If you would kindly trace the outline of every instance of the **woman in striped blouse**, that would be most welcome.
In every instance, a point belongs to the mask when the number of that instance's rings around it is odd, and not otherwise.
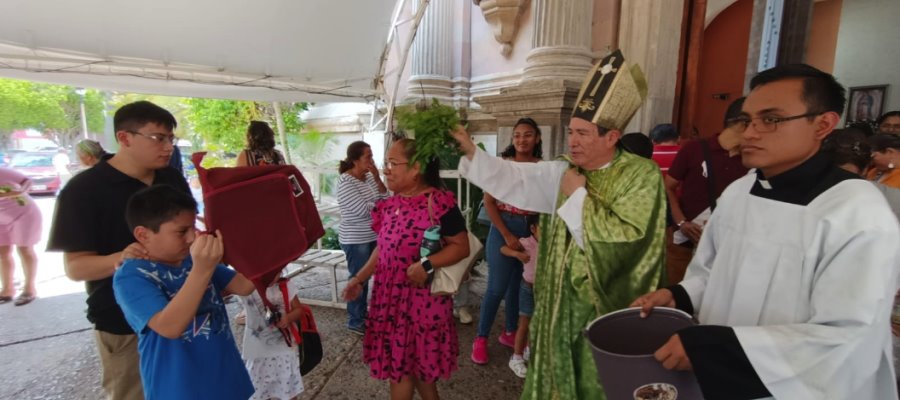
[[[337,185],[337,198],[340,211],[339,239],[340,245],[346,256],[350,275],[354,276],[369,258],[376,245],[376,234],[372,229],[372,220],[371,213],[376,201],[388,197],[386,187],[382,181],[374,162],[371,147],[363,141],[355,141],[348,146],[346,159],[342,160],[339,167],[340,176]],[[348,303],[348,330],[361,335],[365,332],[365,322],[367,306],[367,285],[363,284],[362,294],[355,300]]]

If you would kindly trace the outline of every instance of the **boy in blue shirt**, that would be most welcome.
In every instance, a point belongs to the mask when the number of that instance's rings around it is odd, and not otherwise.
[[[195,228],[196,202],[191,196],[166,185],[157,185],[138,191],[128,202],[126,220],[136,239],[147,251],[145,257],[128,259],[115,273],[113,283],[116,300],[121,307],[129,324],[138,335],[138,348],[140,355],[140,371],[146,399],[248,399],[255,391],[234,342],[221,292],[248,295],[255,289],[250,281],[219,263],[223,254],[222,234],[211,235],[198,233]]]

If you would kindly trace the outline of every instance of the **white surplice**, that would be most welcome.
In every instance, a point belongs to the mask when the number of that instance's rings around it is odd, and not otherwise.
[[[805,206],[786,203],[749,195],[757,176],[751,173],[729,186],[721,197],[681,284],[687,292],[702,324],[723,325],[732,327],[753,368],[774,398],[795,400],[810,399],[896,399],[889,321],[900,265],[900,229],[882,194],[871,183],[861,180],[846,180],[830,188]]]
[[[458,167],[459,173],[473,184],[481,188],[496,199],[519,209],[540,213],[556,215],[562,218],[579,247],[583,248],[583,232],[582,209],[587,192],[585,188],[577,189],[560,208],[556,209],[562,175],[572,166],[564,161],[546,161],[535,163],[510,161],[491,156],[477,148],[472,160],[462,156]]]

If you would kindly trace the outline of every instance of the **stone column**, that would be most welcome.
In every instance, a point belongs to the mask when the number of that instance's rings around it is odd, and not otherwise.
[[[567,152],[566,131],[575,101],[582,82],[592,65],[592,24],[594,0],[531,0],[533,23],[532,49],[527,56],[522,81],[516,86],[502,89],[499,94],[476,97],[475,101],[482,107],[482,111],[495,119],[498,138],[498,150],[506,147],[509,143],[514,124],[519,117],[532,117],[541,127],[545,159],[551,159],[560,154]]]
[[[452,90],[453,58],[453,10],[454,0],[431,0],[420,24],[411,49],[410,75],[406,101],[413,101],[423,98],[437,98],[443,101],[450,101],[453,96]],[[418,3],[413,1],[414,8]]]
[[[620,20],[619,45],[628,63],[639,65],[644,73],[648,83],[648,97],[626,128],[625,132],[639,131],[647,134],[656,124],[672,122],[676,84],[678,80],[679,51],[684,15],[684,0],[628,0],[622,2]]]
[[[593,0],[532,0],[534,30],[532,40],[532,48],[527,57],[527,65],[524,71],[524,81],[545,80],[563,80],[575,82],[575,86],[580,85],[592,64],[591,44],[593,4]]]

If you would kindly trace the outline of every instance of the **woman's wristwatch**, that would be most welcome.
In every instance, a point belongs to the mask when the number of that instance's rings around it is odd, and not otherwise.
[[[428,275],[432,274],[434,270],[432,265],[430,261],[427,257],[423,256],[420,260],[420,264],[421,264],[424,270]]]
[[[676,223],[676,226],[679,228],[681,228],[683,224],[687,222],[686,220],[681,220],[680,222]]]

